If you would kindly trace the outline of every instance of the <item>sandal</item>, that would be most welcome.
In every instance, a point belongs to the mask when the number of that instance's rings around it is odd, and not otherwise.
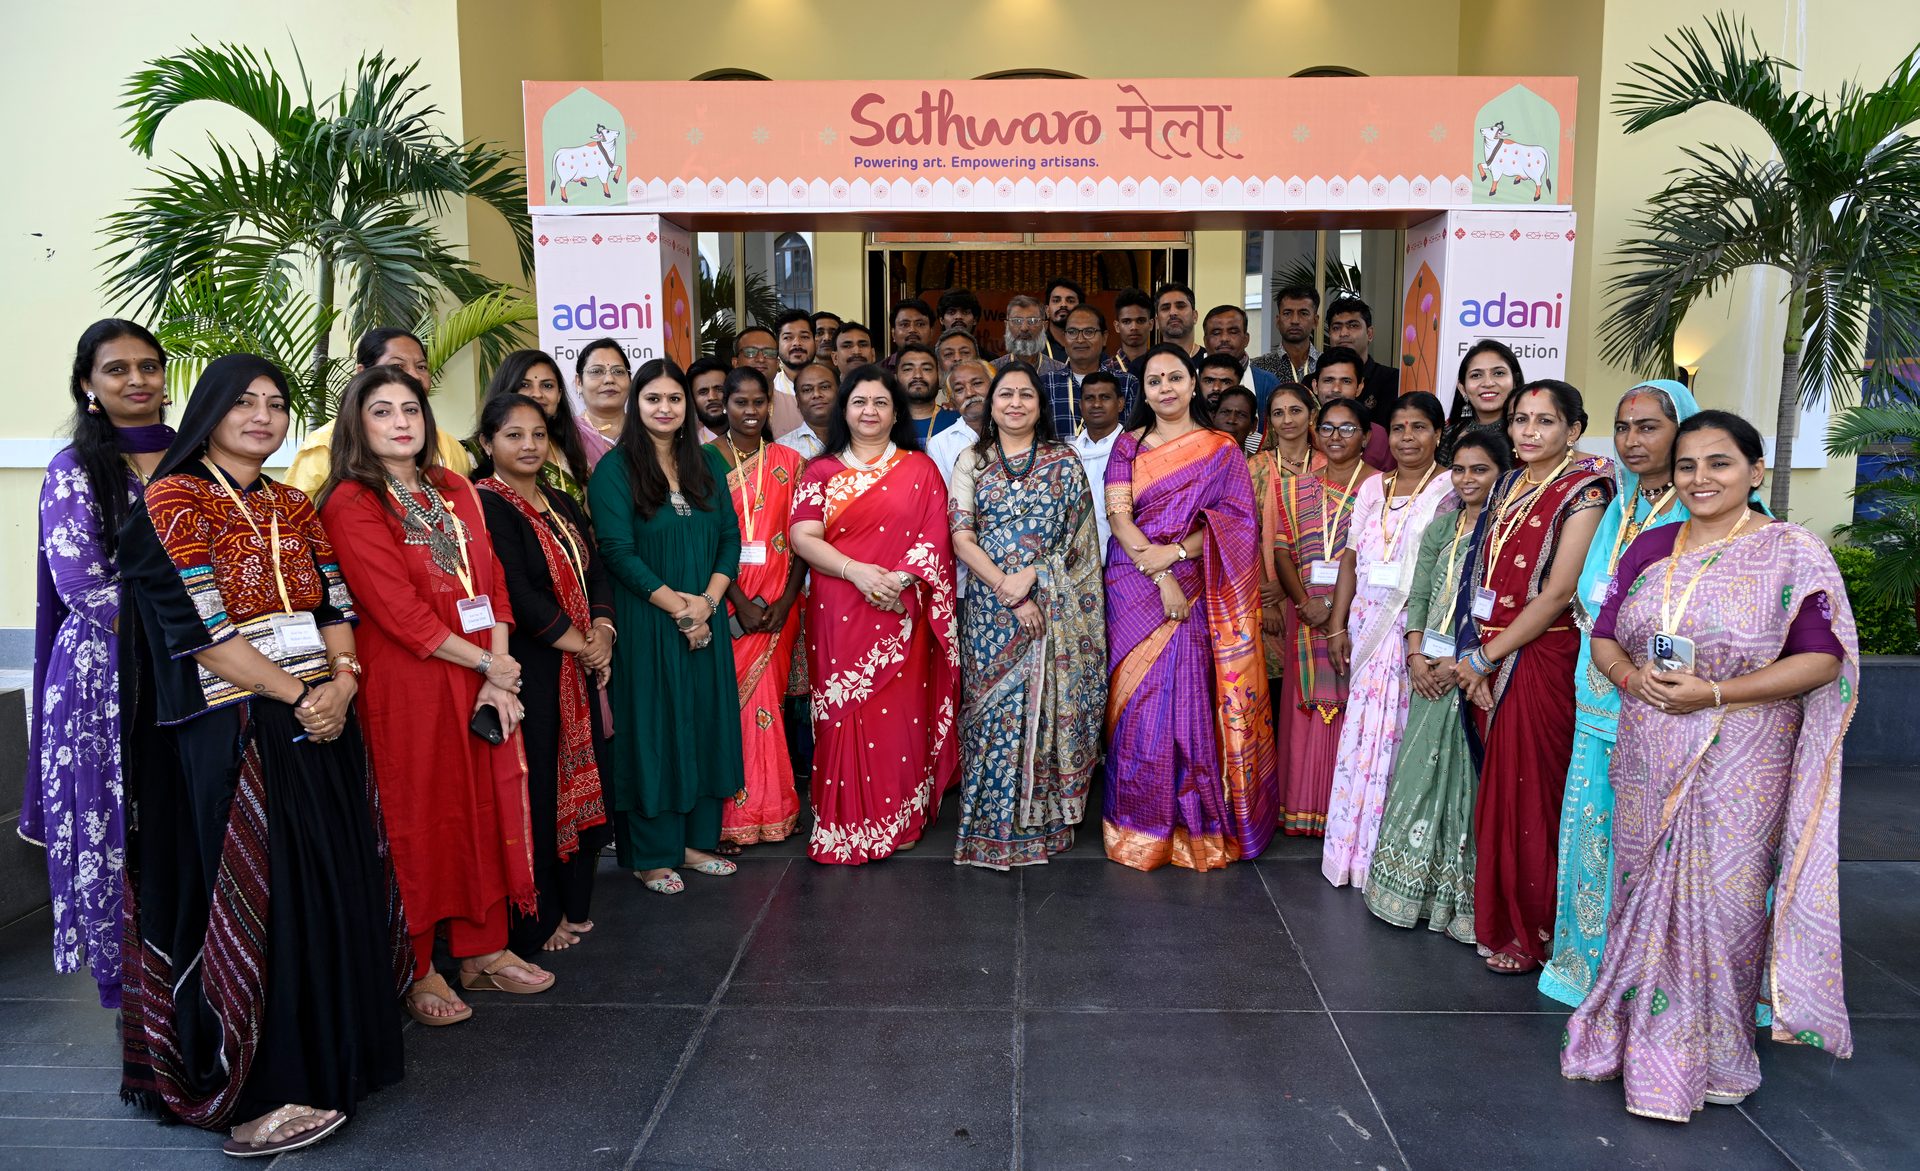
[[[346,1114],[337,1111],[319,1126],[276,1141],[271,1136],[291,1122],[319,1116],[321,1112],[305,1106],[287,1104],[263,1117],[253,1139],[246,1140],[230,1137],[223,1143],[222,1150],[227,1155],[238,1158],[264,1157],[301,1149],[314,1144],[329,1136],[346,1122]]]
[[[460,1010],[448,1015],[435,1015],[427,1012],[416,1004],[415,998],[421,996],[431,996],[450,1006],[459,1001],[438,970],[430,970],[429,975],[413,983],[405,997],[405,1008],[411,1018],[418,1024],[428,1027],[443,1027],[463,1022],[473,1015],[471,1006],[462,1004]]]
[[[1485,960],[1486,967],[1497,974],[1510,975],[1525,975],[1537,970],[1541,962],[1530,954],[1516,954],[1506,949],[1494,953]]]
[[[1705,1095],[1705,1100],[1708,1104],[1724,1106],[1736,1106],[1742,1103],[1747,1097],[1747,1093],[1720,1093],[1709,1091]]]
[[[642,877],[643,872],[639,871],[634,872],[636,878],[641,880],[645,889],[656,894],[669,895],[676,895],[683,892],[685,888],[684,882],[678,874],[670,870],[667,874],[659,878],[648,880]]]
[[[684,868],[703,875],[719,877],[730,876],[737,872],[738,865],[723,858],[715,858],[695,864],[683,864]]]
[[[545,981],[536,983],[512,979],[498,974],[506,968],[517,965],[530,971],[532,967],[510,950],[503,950],[491,964],[478,970],[461,969],[460,982],[465,990],[492,990],[524,995],[538,994],[552,989],[556,979],[553,973],[547,972]]]

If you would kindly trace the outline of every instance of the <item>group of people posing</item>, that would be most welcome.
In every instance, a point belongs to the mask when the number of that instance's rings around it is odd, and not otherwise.
[[[1190,289],[1120,295],[1134,320],[1110,353],[1106,316],[1067,281],[1009,305],[1005,355],[981,358],[977,300],[943,297],[939,338],[925,302],[902,301],[885,363],[858,324],[795,311],[735,339],[733,363],[630,362],[611,338],[584,347],[571,373],[532,349],[502,363],[465,442],[436,427],[425,347],[405,330],[369,331],[332,423],[309,434],[283,483],[262,473],[291,423],[284,374],[251,354],[214,360],[169,428],[161,345],[140,325],[111,318],[84,332],[73,365],[74,442],[51,463],[43,492],[34,766],[21,832],[47,845],[59,969],[89,969],[122,1020],[128,1098],[195,1126],[228,1128],[238,1156],[297,1149],[333,1133],[363,1095],[400,1077],[399,1010],[428,1028],[470,1020],[469,993],[542,994],[556,977],[527,957],[584,943],[600,850],[660,896],[736,870],[728,855],[804,831],[815,862],[859,865],[915,848],[952,788],[960,789],[955,863],[1005,871],[1069,850],[1096,790],[1104,851],[1128,867],[1213,869],[1261,854],[1276,833],[1323,837],[1322,872],[1390,924],[1443,931],[1575,1008],[1561,1059],[1567,1077],[1624,1078],[1630,1111],[1675,1120],[1758,1087],[1753,1027],[1847,1056],[1835,882],[1840,742],[1858,683],[1854,622],[1833,559],[1815,536],[1758,509],[1763,447],[1752,427],[1664,380],[1634,386],[1614,405],[1614,459],[1582,454],[1587,405],[1568,383],[1526,380],[1505,345],[1481,341],[1461,361],[1453,415],[1364,356],[1372,314],[1355,299],[1335,302],[1325,351],[1311,289],[1281,296],[1276,354],[1247,361],[1245,313],[1215,309],[1197,342]]]

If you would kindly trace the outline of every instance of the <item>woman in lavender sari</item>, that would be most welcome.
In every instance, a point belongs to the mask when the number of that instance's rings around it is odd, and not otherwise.
[[[1143,871],[1167,864],[1207,871],[1262,852],[1275,830],[1278,799],[1273,731],[1261,645],[1258,522],[1246,460],[1232,438],[1211,428],[1185,353],[1174,345],[1159,345],[1145,355],[1142,399],[1110,456],[1104,491],[1113,534],[1107,572],[1109,774],[1104,797],[1103,833],[1109,858]]]
[[[21,837],[45,847],[54,920],[54,965],[59,972],[92,971],[103,1007],[120,1006],[120,922],[124,837],[122,797],[118,622],[120,586],[117,562],[119,527],[174,434],[163,422],[165,353],[149,331],[130,321],[107,319],[88,327],[78,343],[69,387],[74,404],[73,442],[50,461],[41,492],[32,721],[29,725],[29,771],[18,828]]]
[[[1841,740],[1857,696],[1859,648],[1845,589],[1830,553],[1813,533],[1748,508],[1748,496],[1763,477],[1761,438],[1750,424],[1724,411],[1704,411],[1682,424],[1675,445],[1674,478],[1691,520],[1642,533],[1627,549],[1592,631],[1592,661],[1624,694],[1611,775],[1615,795],[1613,912],[1597,979],[1567,1027],[1561,1062],[1565,1077],[1600,1081],[1623,1075],[1628,1111],[1683,1122],[1706,1103],[1737,1104],[1761,1082],[1752,1024],[1754,1003],[1771,1004],[1773,1037],[1850,1057],[1852,1042],[1842,986],[1836,867]]]

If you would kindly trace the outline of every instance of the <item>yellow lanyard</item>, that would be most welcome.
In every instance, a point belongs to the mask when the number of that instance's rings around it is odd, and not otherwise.
[[[473,583],[473,575],[468,551],[469,533],[468,525],[455,514],[453,502],[443,497],[423,475],[420,490],[432,501],[438,501],[459,529],[459,540],[457,547],[460,563],[454,570],[469,600],[477,597]],[[396,491],[390,483],[389,490],[405,512],[405,502],[400,500]]]
[[[1500,514],[1495,517],[1489,536],[1489,555],[1485,562],[1483,574],[1483,587],[1488,585],[1506,546],[1543,497],[1545,488],[1555,481],[1571,463],[1572,453],[1571,449],[1550,475],[1522,497],[1507,503]],[[1528,501],[1525,509],[1519,509],[1520,499]],[[1522,470],[1523,483],[1533,484]]]
[[[1322,494],[1323,498],[1321,530],[1322,538],[1322,559],[1331,560],[1335,559],[1330,534],[1330,526],[1334,510],[1325,501],[1326,492],[1323,486]],[[1366,466],[1364,461],[1358,461],[1346,486],[1339,510],[1344,514],[1354,502],[1354,488],[1362,472]]]
[[[744,469],[744,462],[729,433],[726,440],[734,459],[735,468],[741,472],[742,509],[741,514],[744,544],[754,544],[754,513],[759,503],[764,501],[765,455],[767,442],[764,436],[753,458],[759,461],[752,496],[748,497],[747,480]]]
[[[1654,501],[1645,523],[1635,520],[1639,498],[1638,492],[1634,493],[1633,504],[1627,507],[1621,530],[1617,535],[1606,564],[1606,574],[1610,578],[1615,574],[1619,560],[1626,545],[1648,527],[1653,527],[1660,514],[1674,497],[1677,489],[1671,483],[1664,493]]]
[[[1717,550],[1696,569],[1682,593],[1677,608],[1672,606],[1671,591],[1675,567],[1682,556],[1691,526],[1691,519],[1684,522],[1675,540],[1674,552],[1670,556],[1664,581],[1661,608],[1661,631],[1668,634],[1677,634],[1679,621],[1683,616],[1695,588],[1703,578],[1706,570],[1719,560],[1721,553]],[[1751,509],[1743,507],[1742,515],[1729,536],[1702,548],[1709,548],[1729,542],[1738,536],[1753,514]],[[1691,550],[1696,553],[1702,550]]]
[[[1396,549],[1408,526],[1413,504],[1435,474],[1438,464],[1429,464],[1428,469],[1407,499],[1407,514],[1397,532],[1390,531],[1392,490],[1398,481],[1398,469],[1388,475],[1383,486],[1382,518],[1381,522],[1384,548],[1383,562],[1393,563]]]
[[[236,509],[252,530],[258,539],[268,546],[276,585],[284,612],[290,615],[296,613],[291,604],[282,569],[279,517],[277,512],[270,513],[270,536],[263,533],[223,469],[213,464],[214,478],[233,502]]]
[[[1456,523],[1456,531],[1448,551],[1448,568],[1444,581],[1443,598],[1452,599],[1458,586],[1459,574],[1462,564],[1459,555],[1460,544],[1467,530],[1466,511],[1463,507]]]
[[[571,525],[553,509],[548,501],[540,499],[538,510],[545,518],[564,546],[563,551],[576,578],[584,590],[586,585],[584,574],[584,553],[573,538]]]

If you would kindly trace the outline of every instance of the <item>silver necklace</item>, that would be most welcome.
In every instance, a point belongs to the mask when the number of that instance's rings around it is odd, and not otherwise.
[[[873,471],[878,470],[889,462],[897,452],[895,444],[889,441],[876,460],[872,463],[863,462],[854,455],[851,446],[841,453],[840,458],[844,465],[851,469],[861,471]]]

